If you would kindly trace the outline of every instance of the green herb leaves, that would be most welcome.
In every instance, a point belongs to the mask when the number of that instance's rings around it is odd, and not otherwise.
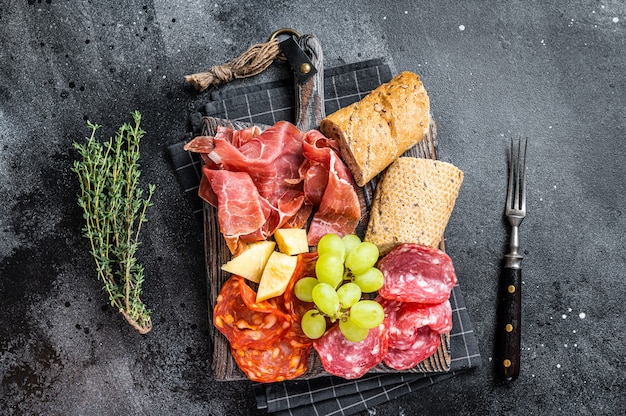
[[[101,126],[86,122],[92,133],[84,144],[72,143],[83,159],[75,161],[72,169],[78,176],[81,192],[78,197],[78,204],[83,209],[85,224],[83,229],[84,235],[90,242],[90,251],[95,260],[98,276],[104,283],[104,289],[108,294],[112,306],[116,308],[137,331],[144,334],[150,331],[152,327],[150,312],[140,299],[144,277],[144,267],[136,261],[135,254],[140,243],[139,236],[142,224],[146,221],[146,209],[152,205],[150,201],[155,189],[155,185],[149,184],[147,198],[139,185],[140,177],[139,162],[139,142],[146,132],[140,128],[141,114],[136,110],[132,115],[135,124],[127,123],[121,126],[114,137],[103,143],[96,140],[95,133]]]

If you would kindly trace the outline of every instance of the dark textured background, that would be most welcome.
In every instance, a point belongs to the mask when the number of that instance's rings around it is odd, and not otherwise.
[[[188,113],[208,98],[184,86],[183,76],[229,60],[282,26],[317,35],[324,48],[327,67],[382,56],[391,57],[397,70],[411,70],[422,75],[438,125],[441,157],[465,171],[465,180],[446,234],[446,249],[453,258],[483,355],[482,368],[371,410],[370,415],[457,414],[625,414],[624,394],[625,204],[624,164],[626,160],[626,4],[620,0],[584,1],[450,1],[396,2],[385,8],[382,2],[334,1],[171,1],[75,2],[56,0],[0,0],[0,379],[0,412],[4,414],[161,414],[244,415],[256,413],[249,383],[220,383],[211,379],[202,231],[195,223],[166,158],[165,148],[183,138]],[[154,329],[146,336],[137,335],[107,304],[81,232],[81,213],[76,204],[77,182],[69,167],[75,157],[70,144],[88,134],[85,119],[104,125],[101,137],[107,137],[137,109],[142,113],[147,136],[142,143],[143,180],[158,184],[139,256],[147,271],[143,298],[153,311]],[[521,229],[524,260],[522,374],[514,384],[502,385],[493,378],[492,354],[497,278],[508,232],[502,219],[508,139],[519,134],[529,135],[529,214]],[[277,64],[264,74],[231,86],[285,76],[284,68]]]

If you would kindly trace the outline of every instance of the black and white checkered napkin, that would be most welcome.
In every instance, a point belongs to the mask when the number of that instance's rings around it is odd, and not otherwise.
[[[258,407],[276,415],[350,415],[480,366],[481,360],[477,342],[459,285],[453,288],[450,300],[453,313],[453,328],[450,335],[450,350],[451,358],[450,371],[443,373],[396,373],[367,375],[358,380],[349,381],[329,375],[309,380],[297,380],[267,384],[255,384],[255,393]],[[175,172],[183,191],[200,223],[202,223],[202,213],[203,205],[197,194],[201,171],[200,157],[183,150],[184,143],[199,133],[201,119],[204,115],[231,120],[271,125],[280,120],[294,121],[294,96],[291,79],[213,92],[209,100],[198,112],[191,115],[191,130],[184,140],[169,147],[169,152]],[[325,105],[327,114],[361,99],[370,91],[393,77],[393,69],[381,58],[325,70]]]

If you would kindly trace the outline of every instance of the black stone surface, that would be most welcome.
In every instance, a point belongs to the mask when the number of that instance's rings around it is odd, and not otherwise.
[[[436,1],[383,3],[350,1],[282,2],[126,0],[121,2],[15,1],[0,1],[0,410],[1,414],[105,415],[128,414],[258,415],[249,383],[220,383],[211,378],[202,230],[196,225],[165,156],[165,148],[183,137],[188,112],[208,98],[185,87],[182,76],[228,61],[278,28],[291,27],[302,33],[315,33],[323,44],[327,67],[388,55],[399,69],[421,74],[438,124],[441,158],[462,168],[466,177],[446,234],[446,249],[453,258],[484,357],[482,368],[370,410],[369,415],[459,414],[625,414],[624,345],[626,190],[623,168],[626,158],[626,4],[621,0],[529,2]],[[102,135],[108,137],[138,109],[148,134],[142,143],[143,180],[158,185],[139,256],[147,271],[143,298],[153,311],[154,328],[146,337],[137,334],[108,306],[81,233],[82,217],[76,202],[77,182],[69,167],[76,156],[70,143],[87,135],[86,119],[103,125]],[[521,375],[513,384],[496,381],[492,362],[498,274],[507,239],[507,227],[502,218],[509,138],[520,135],[529,136],[528,216],[520,230],[524,259],[522,354]],[[264,74],[231,85],[274,79],[282,70],[274,66]]]

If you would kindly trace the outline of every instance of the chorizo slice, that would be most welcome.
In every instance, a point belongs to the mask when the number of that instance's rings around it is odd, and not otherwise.
[[[308,359],[310,352],[311,344],[306,345],[302,343],[299,335],[290,330],[279,340],[273,343],[270,347],[261,349],[251,348],[231,348],[231,352],[234,359],[238,366],[250,380],[263,383],[279,382],[296,378],[305,373],[308,369]]]
[[[291,326],[291,318],[274,303],[267,301],[256,303],[254,301],[256,294],[245,282],[243,277],[233,275],[223,286],[217,298],[213,313],[213,322],[216,328],[227,338],[232,348],[253,348],[260,349],[267,348],[282,338]]]
[[[315,266],[318,256],[316,252],[312,253],[303,253],[298,255],[298,262],[283,296],[285,307],[289,314],[290,314],[298,323],[306,312],[314,307],[313,302],[304,302],[297,298],[294,293],[294,286],[299,280],[305,277],[316,277],[315,270]]]

